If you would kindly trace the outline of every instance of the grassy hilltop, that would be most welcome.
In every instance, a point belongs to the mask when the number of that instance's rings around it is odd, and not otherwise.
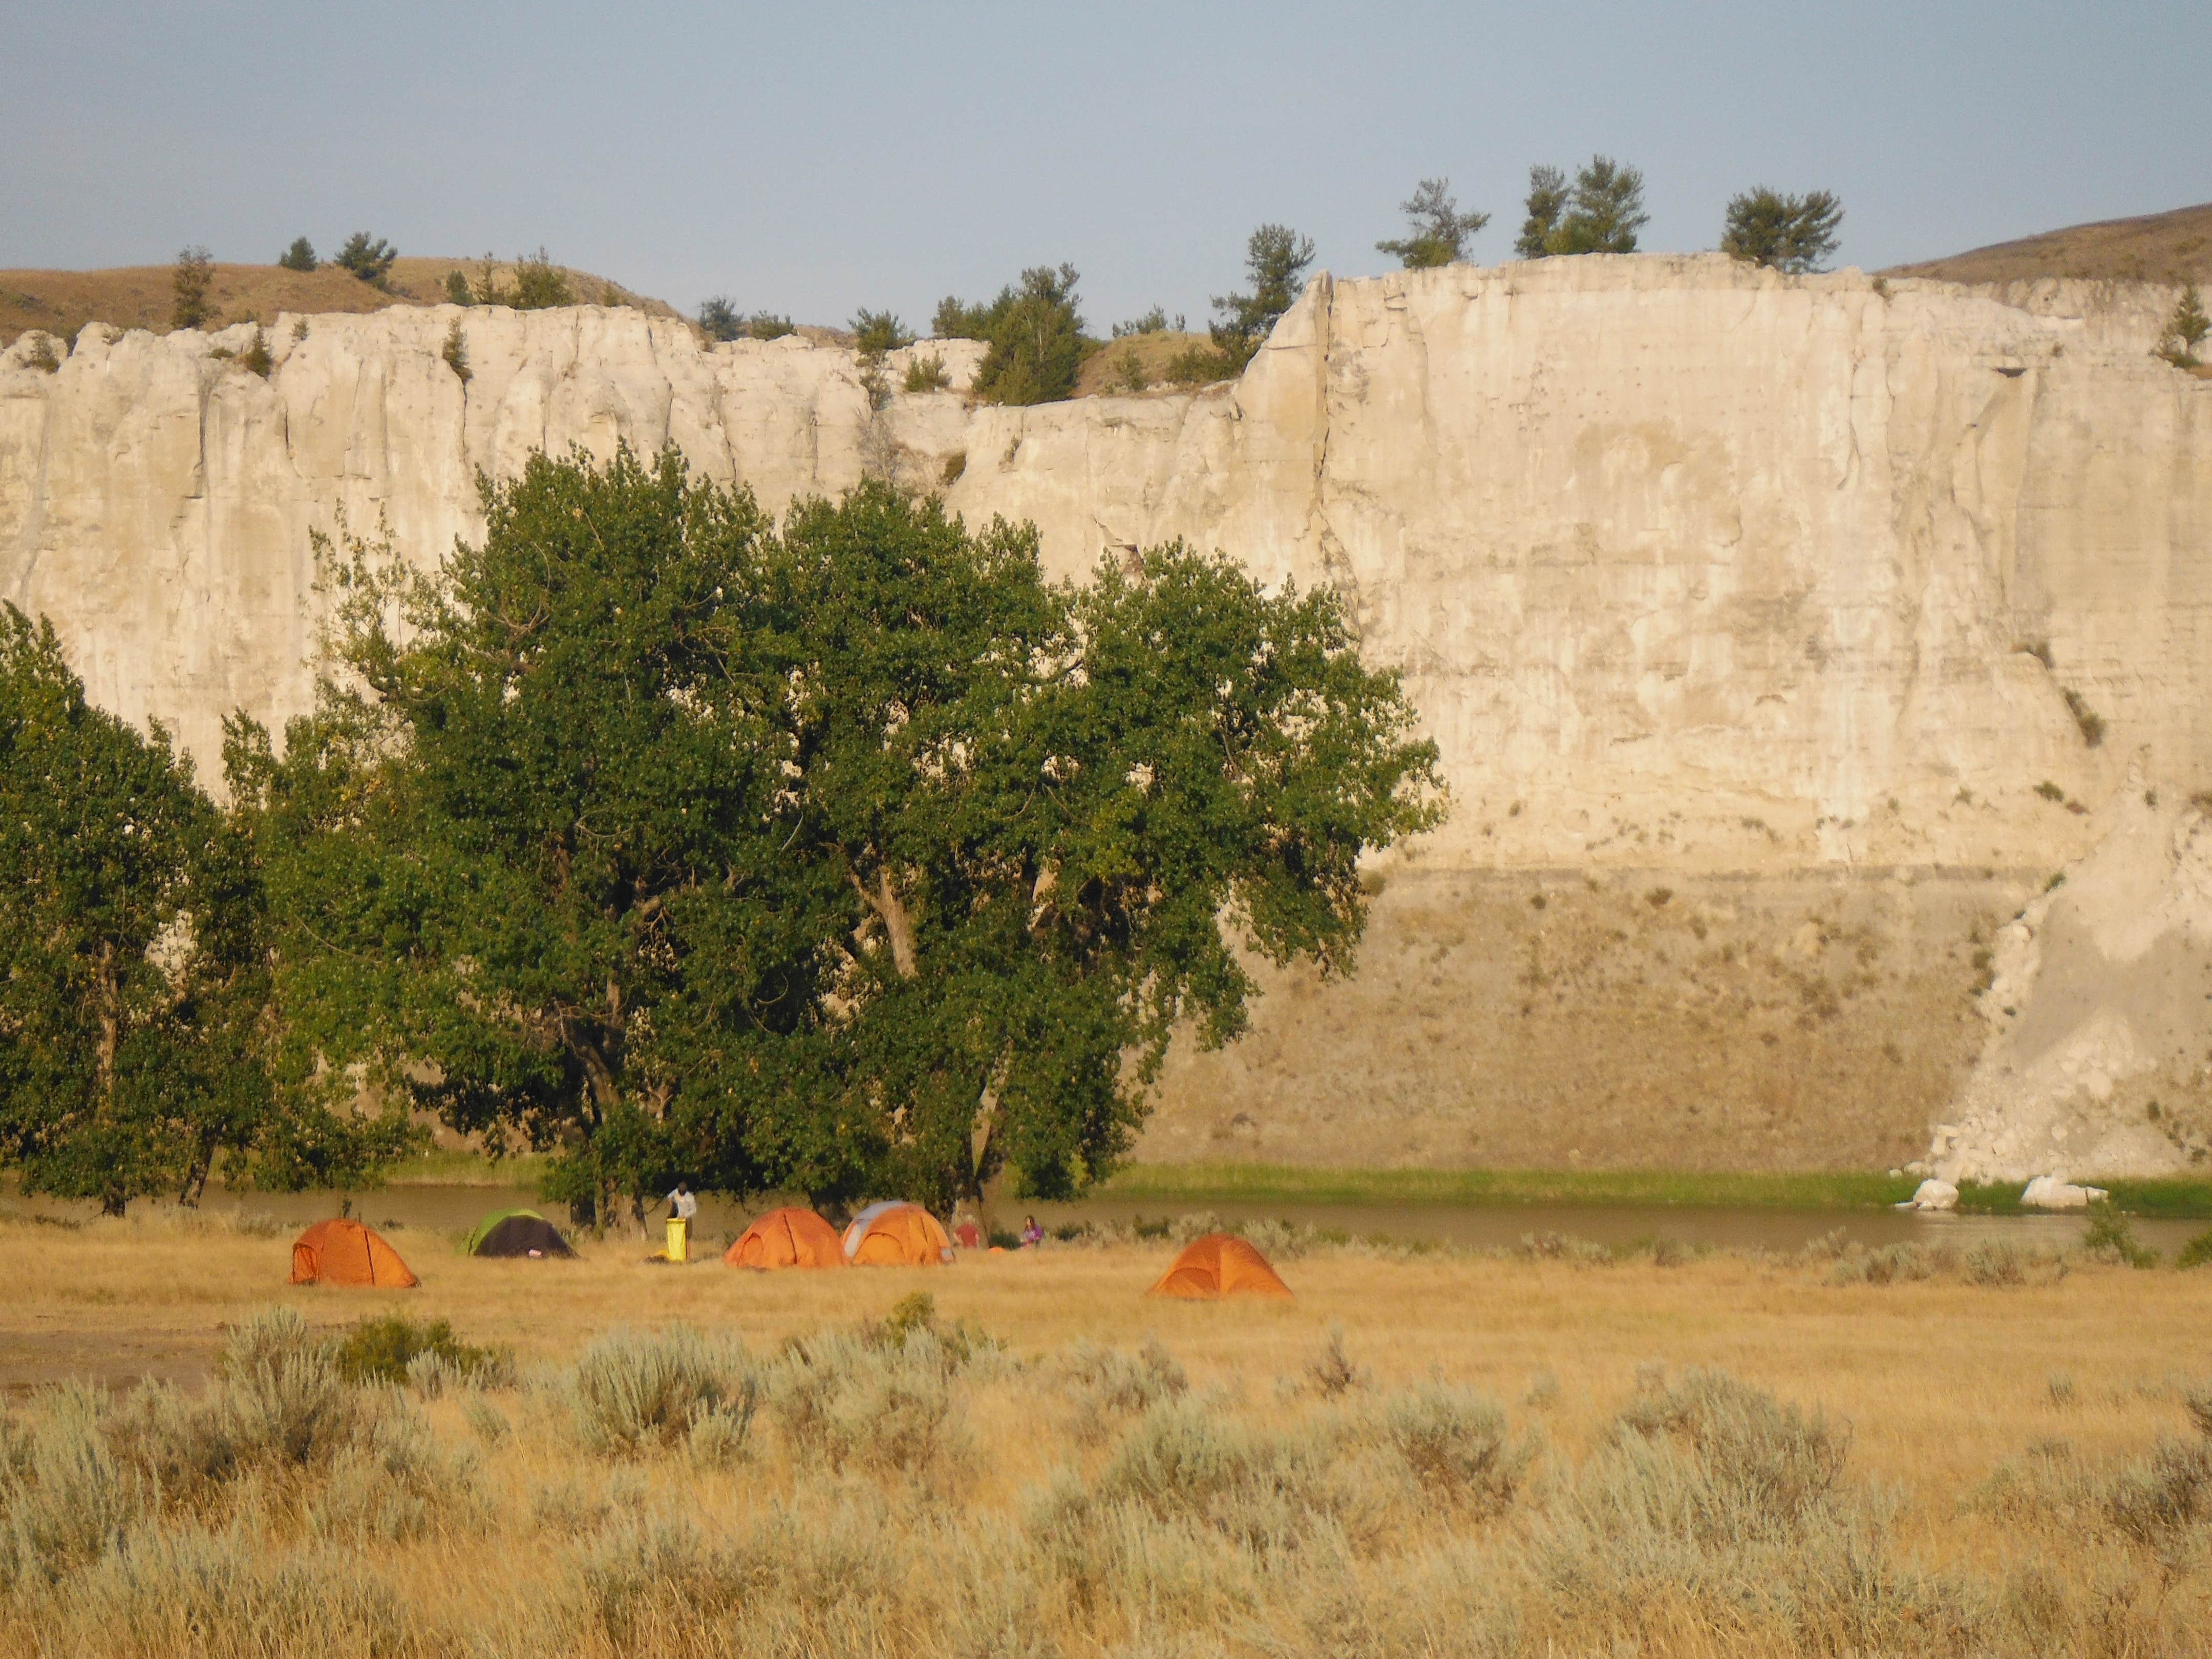
[[[2191,280],[2212,284],[2212,203],[2152,215],[2099,222],[2063,228],[1935,259],[1897,267],[1887,274],[1972,283],[2027,281],[2049,277],[2169,283]]]
[[[400,257],[380,289],[330,263],[310,273],[270,264],[216,264],[208,301],[212,325],[255,320],[270,325],[281,311],[301,314],[374,312],[395,305],[431,305],[443,302],[447,274],[457,270],[474,283],[485,263],[479,258]],[[25,269],[0,270],[0,345],[33,328],[70,339],[89,321],[101,321],[127,328],[169,331],[173,305],[173,264],[76,271]],[[592,273],[560,266],[580,302],[632,306],[659,315],[677,316],[673,307]],[[512,279],[513,262],[494,261],[491,270],[502,281]]]

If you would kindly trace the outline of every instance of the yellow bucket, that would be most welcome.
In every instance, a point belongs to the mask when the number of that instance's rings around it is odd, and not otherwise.
[[[666,1224],[666,1259],[672,1262],[688,1262],[689,1221],[684,1218],[670,1218]]]

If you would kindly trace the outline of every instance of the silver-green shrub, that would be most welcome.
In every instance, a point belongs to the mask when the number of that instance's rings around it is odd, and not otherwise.
[[[0,1589],[55,1581],[113,1547],[147,1508],[150,1494],[144,1477],[114,1456],[104,1432],[105,1400],[97,1390],[73,1383],[46,1395],[43,1412],[0,1471]]]
[[[586,1449],[604,1456],[629,1456],[688,1443],[696,1424],[717,1413],[737,1413],[749,1424],[753,1395],[748,1357],[735,1340],[710,1340],[694,1329],[680,1326],[649,1334],[617,1330],[592,1343],[566,1380],[565,1394],[575,1432]]]
[[[343,1381],[328,1346],[315,1337],[296,1311],[281,1308],[264,1311],[241,1322],[231,1334],[222,1363],[222,1386],[218,1403],[240,1458],[296,1466],[324,1462],[353,1440],[356,1427],[354,1390]]]
[[[1382,1437],[1401,1455],[1425,1487],[1480,1515],[1494,1515],[1509,1507],[1522,1485],[1536,1451],[1534,1441],[1512,1437],[1504,1411],[1495,1401],[1471,1389],[1431,1382],[1395,1395],[1384,1401],[1376,1416]]]

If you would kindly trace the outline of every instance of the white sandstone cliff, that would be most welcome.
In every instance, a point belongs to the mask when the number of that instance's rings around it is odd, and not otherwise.
[[[852,355],[792,339],[705,347],[684,324],[621,310],[409,309],[281,321],[266,380],[238,366],[246,331],[161,337],[89,327],[56,373],[30,368],[31,336],[0,355],[0,597],[54,617],[96,700],[136,720],[161,716],[207,762],[230,708],[278,720],[307,706],[317,617],[310,534],[346,522],[427,562],[480,528],[475,474],[509,472],[531,449],[678,447],[702,473],[748,483],[770,507],[883,471],[944,493],[956,512],[1034,520],[1056,573],[1176,536],[1230,552],[1263,574],[1343,591],[1372,660],[1402,666],[1458,799],[1451,823],[1395,866],[1407,873],[1607,869],[1717,879],[1917,881],[1916,872],[2031,884],[2085,853],[2122,786],[2182,801],[2212,781],[2212,387],[2149,357],[2163,295],[2064,283],[1988,295],[1939,283],[1778,276],[1709,257],[1583,258],[1314,283],[1240,381],[1195,392],[973,409],[956,390],[871,403]],[[1414,1056],[1407,1096],[1480,1114]],[[932,343],[965,386],[979,347]],[[466,380],[444,358],[454,328],[466,343]],[[1896,936],[1925,956],[1929,923],[1910,921]]]

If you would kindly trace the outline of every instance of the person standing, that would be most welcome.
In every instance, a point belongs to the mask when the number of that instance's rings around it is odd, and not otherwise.
[[[697,1205],[696,1196],[690,1192],[688,1182],[680,1182],[668,1195],[672,1223],[669,1256],[672,1261],[688,1261],[691,1224],[696,1213]]]

